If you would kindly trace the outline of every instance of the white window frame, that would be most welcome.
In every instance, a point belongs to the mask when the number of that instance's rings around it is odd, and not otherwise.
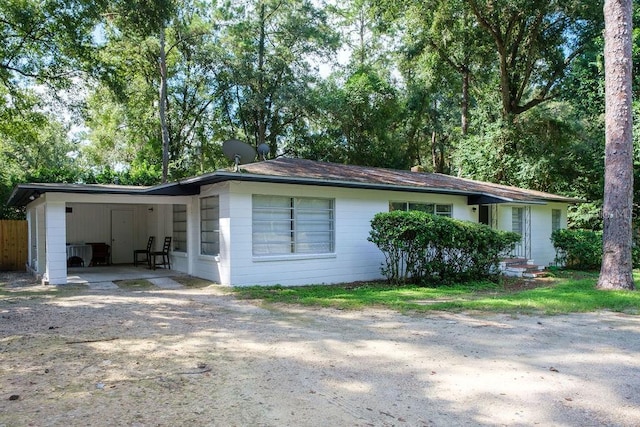
[[[252,199],[252,252],[254,257],[291,256],[323,256],[335,253],[335,200],[327,198],[281,196],[253,194]]]
[[[188,236],[187,229],[187,208],[186,204],[174,204],[172,209],[173,215],[172,219],[173,227],[172,232],[173,240],[172,238],[173,251],[176,252],[186,253],[187,251]]]
[[[219,196],[217,195],[200,198],[200,205],[199,209],[200,215],[200,255],[207,256],[218,256],[220,251],[219,208]],[[209,201],[213,204],[208,205]],[[206,245],[213,245],[210,247]]]
[[[399,210],[408,211],[415,210],[452,218],[453,216],[453,204],[442,204],[418,202],[394,201],[389,201],[389,211]]]

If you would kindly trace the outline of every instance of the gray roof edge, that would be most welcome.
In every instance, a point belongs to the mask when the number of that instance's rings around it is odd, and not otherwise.
[[[534,204],[543,205],[549,202],[570,203],[579,203],[584,201],[577,199],[553,195],[563,200],[558,200],[554,198],[547,199],[535,197],[525,200],[518,200],[504,196],[497,195],[493,193],[433,187],[404,186],[393,184],[389,184],[369,183],[356,181],[336,180],[322,180],[318,178],[295,177],[236,172],[230,172],[221,170],[207,175],[202,185],[211,184],[219,182],[233,180],[244,181],[284,183],[289,183],[305,185],[334,186],[346,188],[356,188],[429,193],[435,193],[468,196],[489,196],[502,200],[506,203],[525,204]],[[199,177],[189,178],[189,184],[197,184]],[[223,178],[221,179],[212,179],[210,178]]]
[[[461,190],[430,187],[404,186],[393,184],[358,182],[360,181],[334,180],[324,180],[317,178],[296,177],[235,172],[219,171],[208,176],[208,178],[217,177],[224,178],[202,183],[203,185],[226,181],[241,181],[282,183],[321,186],[349,188],[374,189],[380,190],[399,191],[449,194],[456,195],[466,196],[479,194],[480,193]],[[193,181],[189,183],[197,183]]]
[[[6,203],[10,206],[23,206],[27,204],[30,196],[36,193],[59,192],[106,194],[159,195],[165,195],[169,196],[198,194],[198,186],[230,181],[266,182],[331,187],[353,188],[421,193],[434,193],[465,196],[488,196],[502,200],[506,203],[531,204],[544,204],[548,202],[571,203],[582,203],[582,200],[555,195],[551,198],[532,197],[525,200],[519,200],[483,191],[474,191],[436,187],[426,187],[403,185],[388,183],[377,183],[345,180],[260,174],[219,170],[214,172],[169,183],[141,187],[92,184],[25,183],[16,185]]]
[[[22,183],[15,186],[7,201],[7,206],[23,206],[29,203],[29,198],[34,195],[38,195],[46,193],[66,193],[93,194],[126,194],[137,195],[144,194],[153,187],[120,186],[97,184],[78,184],[56,183]]]

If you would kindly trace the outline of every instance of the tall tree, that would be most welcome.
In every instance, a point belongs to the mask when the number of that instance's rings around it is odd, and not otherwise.
[[[598,288],[603,289],[634,289],[632,270],[632,250],[633,168],[632,107],[632,34],[633,29],[631,0],[605,0],[604,10],[605,26],[605,131],[606,140],[605,155],[605,183],[603,213],[604,226],[603,235],[603,256]]]
[[[475,15],[478,25],[486,31],[493,41],[498,61],[500,94],[503,119],[509,123],[514,117],[556,96],[562,78],[573,60],[582,51],[584,41],[592,38],[602,28],[598,18],[599,1],[589,2],[574,0],[465,0]]]
[[[404,63],[414,62],[423,75],[431,75],[433,80],[443,79],[447,68],[457,75],[459,79],[456,83],[458,94],[460,113],[460,132],[463,137],[469,131],[471,102],[471,79],[480,80],[482,76],[491,66],[491,40],[476,22],[475,17],[464,0],[431,0],[429,1],[414,1],[406,3],[393,2],[385,6],[390,10],[396,9],[401,17],[405,50]]]
[[[221,44],[224,49],[221,60],[225,67],[218,75],[218,81],[222,88],[221,97],[228,121],[238,137],[245,138],[256,146],[264,142],[270,146],[272,156],[285,149],[286,141],[290,135],[308,116],[313,107],[310,102],[310,88],[317,84],[317,71],[314,66],[335,49],[337,38],[335,31],[328,25],[328,17],[325,11],[317,6],[317,2],[306,0],[259,0],[228,3],[221,11]]]
[[[34,83],[53,86],[57,88],[68,86],[71,82],[72,77],[77,76],[83,62],[90,59],[93,47],[93,30],[105,6],[106,0],[5,0],[0,3],[0,77],[0,86],[4,86],[9,93]]]
[[[168,108],[167,75],[167,55],[171,47],[166,47],[166,30],[175,14],[176,6],[173,0],[158,0],[151,2],[144,0],[115,1],[113,11],[120,30],[124,35],[140,40],[151,37],[157,38],[158,44],[156,58],[159,81],[158,86],[158,111],[162,149],[162,182],[167,182],[169,174],[169,156],[170,142],[167,113]]]
[[[114,9],[113,17],[105,24],[104,45],[100,47],[101,56],[96,68],[96,75],[104,88],[96,88],[90,98],[86,116],[91,130],[88,135],[93,144],[84,151],[96,160],[109,158],[111,167],[127,168],[152,167],[163,170],[166,179],[170,176],[174,178],[205,172],[219,166],[216,140],[223,139],[221,114],[216,111],[220,97],[218,79],[222,46],[215,25],[217,11],[209,2],[195,0],[181,3],[173,11],[161,9],[149,16],[161,15],[158,19],[167,23],[164,28],[137,26],[136,22],[144,17],[131,18],[127,9]]]

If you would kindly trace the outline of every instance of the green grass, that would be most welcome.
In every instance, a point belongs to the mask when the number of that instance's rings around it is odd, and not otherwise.
[[[481,311],[503,313],[539,313],[556,314],[605,310],[635,314],[640,314],[640,291],[633,292],[623,291],[603,291],[595,289],[598,273],[566,271],[555,271],[552,278],[538,279],[534,282],[504,278],[500,283],[480,282],[461,285],[430,287],[421,287],[413,285],[399,286],[392,286],[385,283],[363,283],[326,286],[327,285],[291,287],[249,287],[235,288],[234,293],[240,298],[262,300],[266,303],[281,303],[340,308],[341,309],[361,309],[367,307],[385,307],[403,312],[452,311]],[[635,279],[640,282],[640,272],[634,271]]]

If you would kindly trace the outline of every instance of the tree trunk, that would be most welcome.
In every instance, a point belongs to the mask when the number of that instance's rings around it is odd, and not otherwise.
[[[470,73],[468,68],[465,63],[462,73],[462,91],[461,114],[461,133],[463,137],[467,135],[468,130],[469,116],[469,87]]]
[[[431,144],[432,163],[433,171],[437,173],[437,168],[438,164],[437,157],[436,142],[437,144],[437,133],[434,131],[432,131]]]
[[[160,47],[159,58],[160,82],[159,105],[159,112],[161,129],[162,145],[162,182],[165,183],[168,181],[169,145],[169,135],[166,115],[167,103],[167,69],[165,45],[165,29],[163,28],[160,33]]]
[[[603,214],[604,225],[602,265],[598,285],[599,289],[634,289],[632,273],[632,257],[631,253],[632,239],[633,168],[632,119],[632,89],[631,85],[632,55],[632,0],[605,0],[604,7],[605,29],[605,131],[606,135],[605,156],[605,180]]]
[[[256,147],[266,141],[266,108],[264,76],[265,72],[264,67],[265,63],[266,39],[266,17],[265,6],[262,1],[260,4],[260,30],[258,50],[258,93],[259,103],[256,107],[257,111],[257,128],[258,134],[257,136]]]

